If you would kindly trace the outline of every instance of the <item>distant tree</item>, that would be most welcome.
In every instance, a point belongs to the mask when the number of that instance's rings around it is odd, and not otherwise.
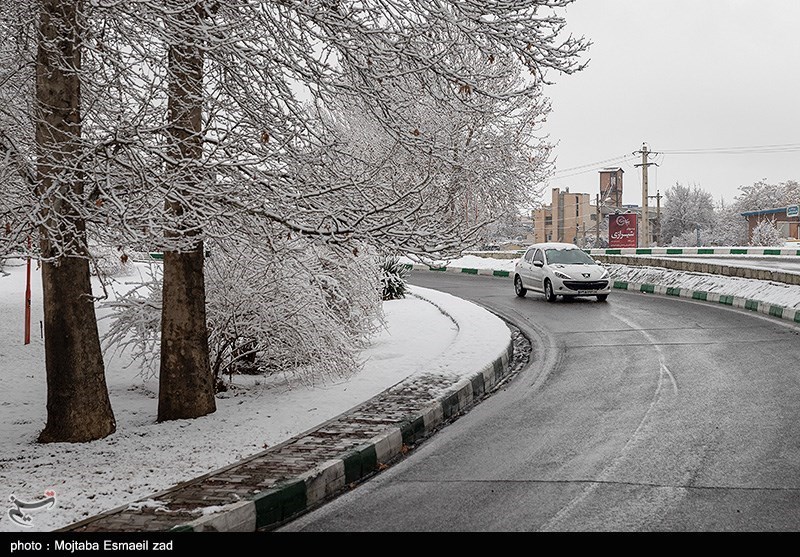
[[[748,232],[746,219],[722,198],[715,207],[714,212],[714,222],[711,230],[708,235],[710,245],[721,246],[735,246],[746,245],[748,240],[747,237]]]
[[[662,243],[671,244],[674,237],[682,237],[686,234],[698,230],[711,229],[714,222],[714,203],[711,194],[703,190],[696,184],[690,187],[677,183],[672,187],[666,190],[664,194],[664,202],[662,207],[661,230]]]
[[[601,236],[599,238],[593,235],[587,235],[584,241],[583,237],[578,238],[577,245],[583,249],[600,249],[608,247],[608,242]]]
[[[758,223],[752,232],[750,240],[750,245],[757,246],[777,246],[782,244],[782,240],[780,232],[776,226],[775,222],[770,219],[764,219]]]
[[[750,185],[739,187],[739,193],[734,199],[733,207],[738,212],[754,211],[768,209],[777,208],[800,203],[800,183],[794,180],[790,180],[776,184],[770,184],[763,180]]]

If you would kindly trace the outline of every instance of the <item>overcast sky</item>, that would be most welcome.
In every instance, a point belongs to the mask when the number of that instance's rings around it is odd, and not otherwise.
[[[740,187],[763,179],[774,183],[800,179],[800,0],[578,0],[564,11],[569,32],[594,42],[584,58],[589,60],[588,68],[571,76],[549,75],[555,84],[545,88],[553,109],[544,128],[556,146],[556,174],[544,191],[549,203],[550,188],[559,187],[595,195],[599,188],[599,168],[618,165],[625,170],[623,203],[641,205],[641,168],[632,166],[642,160],[632,154],[645,144],[658,154],[650,160],[660,165],[649,167],[649,195],[676,184],[697,185],[730,203]]]

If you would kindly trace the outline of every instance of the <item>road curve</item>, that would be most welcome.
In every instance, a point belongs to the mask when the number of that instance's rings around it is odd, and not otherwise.
[[[499,531],[800,531],[800,332],[797,326],[772,318],[701,302],[614,291],[606,304],[591,299],[548,303],[538,294],[515,298],[510,279],[414,272],[409,282],[472,300],[517,324],[534,341],[533,360],[511,383],[424,443],[406,459],[330,503],[284,526],[278,531]]]

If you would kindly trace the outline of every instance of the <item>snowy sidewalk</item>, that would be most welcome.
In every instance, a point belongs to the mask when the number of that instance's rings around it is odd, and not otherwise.
[[[273,528],[297,513],[310,509],[376,473],[404,454],[426,437],[467,410],[520,368],[520,362],[514,363],[514,343],[525,342],[500,319],[478,306],[443,293],[413,287],[412,292],[437,308],[457,326],[457,332],[447,349],[425,366],[390,388],[350,410],[282,443],[233,464],[182,483],[147,497],[56,530],[75,532],[151,532],[173,530],[202,531],[250,531]]]

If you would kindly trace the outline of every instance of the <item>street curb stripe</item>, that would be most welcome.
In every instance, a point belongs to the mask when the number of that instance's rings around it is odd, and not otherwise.
[[[284,521],[306,509],[306,497],[305,482],[301,480],[295,480],[285,484],[270,488],[256,495],[253,500],[256,516],[256,529]]]
[[[672,296],[679,296],[685,298],[730,306],[765,314],[774,317],[800,323],[800,309],[791,308],[762,302],[757,300],[746,299],[720,293],[668,287],[647,283],[636,283],[621,281],[614,281],[613,287],[616,289],[649,294]]]
[[[584,250],[591,255],[759,255],[782,256],[800,256],[800,249],[795,248],[743,247],[687,247],[681,248],[659,247],[651,248],[618,248],[614,249],[604,248],[594,248]]]

